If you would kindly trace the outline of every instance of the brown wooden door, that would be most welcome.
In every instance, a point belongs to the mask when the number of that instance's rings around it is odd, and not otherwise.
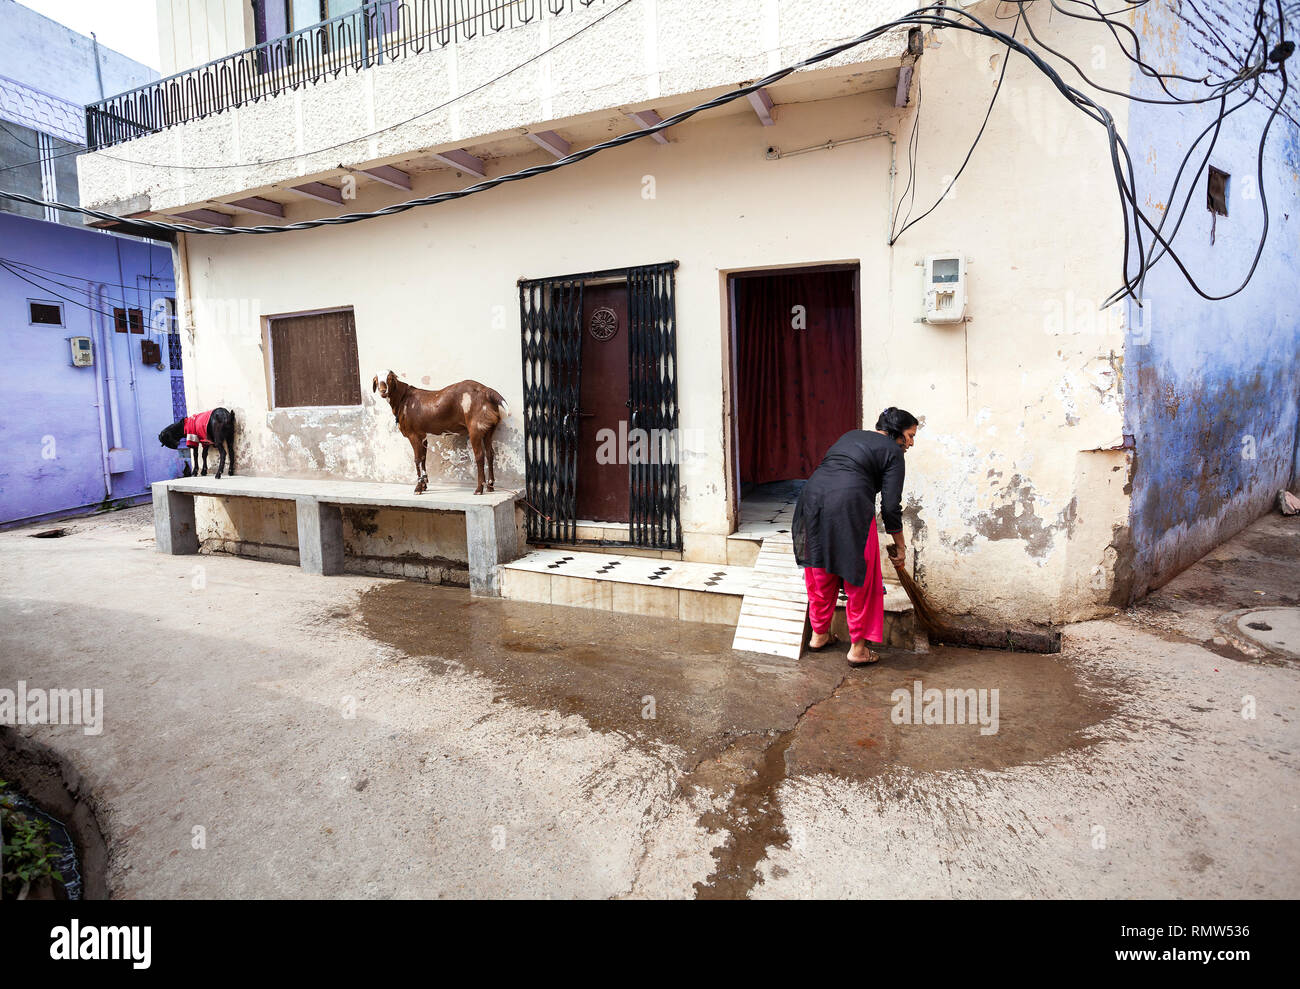
[[[626,523],[630,519],[628,448],[625,439],[631,426],[627,425],[630,413],[628,294],[626,284],[586,286],[584,290],[581,335],[581,368],[578,443],[576,509],[578,519]]]

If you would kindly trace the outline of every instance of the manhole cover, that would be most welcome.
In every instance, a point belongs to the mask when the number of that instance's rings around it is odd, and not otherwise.
[[[1272,650],[1294,657],[1300,657],[1300,608],[1278,608],[1253,611],[1240,616],[1236,624],[1242,635]]]

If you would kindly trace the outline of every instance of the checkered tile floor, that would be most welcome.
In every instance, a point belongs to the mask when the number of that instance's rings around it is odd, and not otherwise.
[[[802,482],[780,482],[782,483],[762,486],[753,494],[742,499],[740,506],[740,518],[737,530],[730,538],[760,541],[768,536],[788,536],[791,530],[795,505]]]
[[[616,556],[608,554],[555,549],[535,549],[520,559],[504,565],[509,569],[564,576],[668,587],[685,590],[741,595],[748,591],[752,568],[727,566],[718,564],[672,561],[634,556]]]

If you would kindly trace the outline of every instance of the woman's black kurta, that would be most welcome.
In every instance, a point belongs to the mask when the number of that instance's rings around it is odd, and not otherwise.
[[[878,493],[882,495],[882,511],[886,532],[893,534],[902,530],[901,501],[905,470],[903,451],[893,438],[874,431],[852,430],[836,441],[800,493],[795,510],[792,533],[796,560],[800,566],[821,568],[858,587],[866,581],[865,550],[870,529],[875,517],[875,500]]]

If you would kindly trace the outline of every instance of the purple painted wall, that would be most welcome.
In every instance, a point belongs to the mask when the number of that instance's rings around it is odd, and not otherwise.
[[[0,258],[22,276],[0,266],[0,502],[0,524],[146,495],[153,481],[180,475],[178,454],[159,446],[157,432],[174,419],[166,319],[151,319],[155,300],[174,297],[171,248],[0,212]],[[131,452],[132,469],[105,477],[102,435],[112,447],[114,430],[109,399],[105,344],[113,349],[120,447]],[[64,326],[29,325],[29,300],[61,305]],[[144,334],[114,332],[113,308],[139,308],[143,313]],[[90,336],[94,350],[94,366],[72,367],[68,336]],[[160,342],[164,370],[141,363],[141,341]],[[101,433],[96,392],[97,376],[103,390],[104,429]],[[106,302],[92,300],[93,283],[107,283]]]
[[[1124,371],[1127,431],[1136,438],[1130,529],[1133,583],[1128,598],[1135,599],[1163,583],[1272,508],[1279,490],[1295,483],[1295,453],[1300,431],[1300,304],[1296,289],[1300,263],[1300,125],[1294,79],[1300,58],[1292,57],[1287,64],[1293,78],[1286,112],[1275,117],[1265,150],[1262,188],[1256,169],[1259,136],[1281,84],[1276,76],[1266,79],[1265,93],[1227,118],[1208,164],[1228,173],[1228,215],[1215,217],[1206,206],[1206,174],[1191,182],[1210,140],[1203,139],[1173,202],[1192,189],[1192,201],[1176,240],[1177,251],[1209,295],[1224,294],[1237,286],[1249,270],[1263,226],[1263,202],[1267,195],[1269,226],[1263,254],[1246,290],[1220,302],[1201,299],[1167,258],[1147,280],[1143,315],[1129,302]],[[1245,53],[1253,35],[1253,1],[1223,0],[1203,7],[1157,4],[1142,11],[1143,49],[1163,69],[1168,51],[1176,51],[1178,73],[1231,78],[1238,68],[1222,42]],[[1136,102],[1131,109],[1127,139],[1139,187],[1163,201],[1192,140],[1215,118],[1217,103],[1171,109]],[[1151,99],[1163,98],[1155,83],[1133,68],[1133,92]]]

